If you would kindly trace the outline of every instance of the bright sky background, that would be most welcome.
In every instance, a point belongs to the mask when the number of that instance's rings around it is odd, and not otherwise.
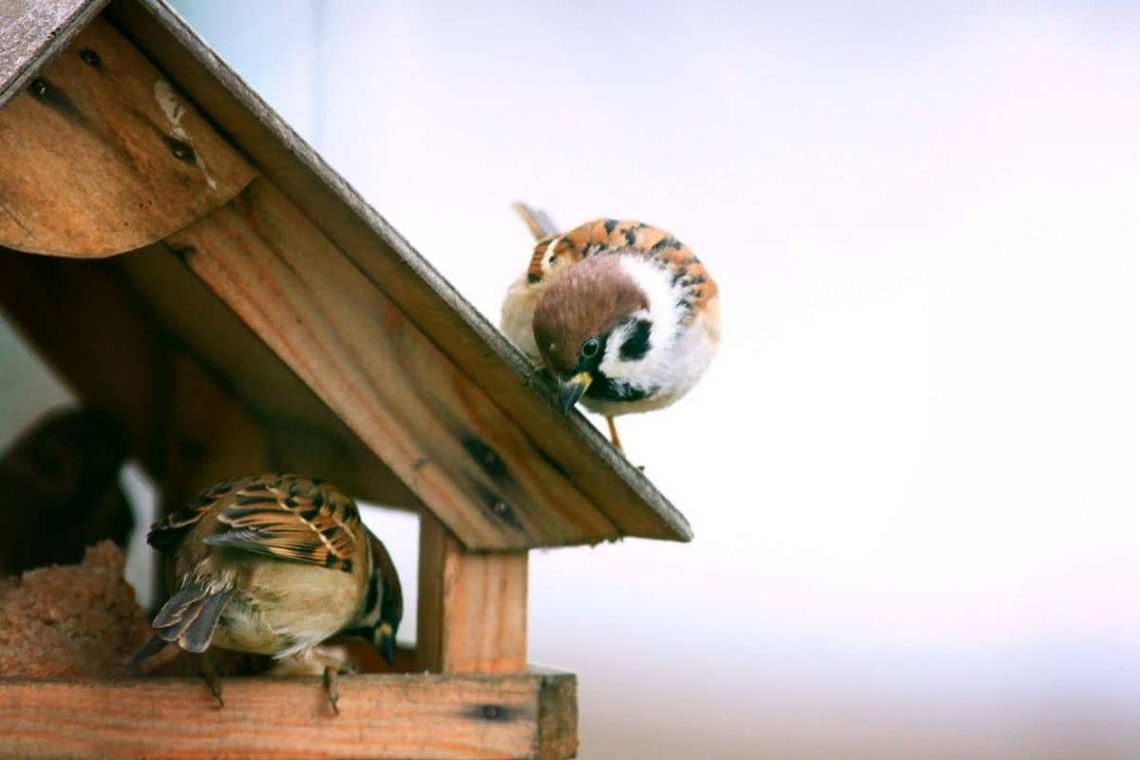
[[[642,541],[538,554],[531,560],[531,659],[580,674],[582,758],[1124,756],[1140,754],[1140,513],[1140,362],[1136,349],[1140,312],[1140,6],[1126,3],[892,3],[857,10],[840,3],[580,3],[280,2],[183,0],[176,5],[207,41],[470,300],[496,322],[501,295],[530,255],[528,234],[508,208],[515,198],[538,204],[566,227],[600,216],[636,217],[670,230],[697,250],[721,285],[724,341],[703,385],[672,409],[620,422],[628,453],[691,520],[697,537],[689,546]],[[399,515],[380,522],[406,577],[414,578],[415,526]]]
[[[674,408],[622,424],[627,450],[694,524],[691,546],[639,542],[538,555],[531,566],[532,657],[581,674],[582,757],[722,757],[867,751],[1036,753],[1073,744],[1085,755],[1140,747],[1116,719],[1140,708],[1140,479],[1140,363],[1136,352],[1140,281],[1140,8],[1131,5],[897,4],[855,10],[844,4],[644,3],[489,3],[475,11],[454,3],[318,2],[179,3],[207,40],[479,308],[496,321],[502,292],[529,257],[528,234],[507,208],[518,197],[542,206],[567,227],[598,216],[636,217],[664,227],[692,245],[721,283],[725,342],[704,384]]]

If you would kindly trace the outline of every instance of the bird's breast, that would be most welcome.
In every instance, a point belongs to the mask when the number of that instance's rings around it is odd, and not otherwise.
[[[269,561],[256,564],[252,571],[236,588],[221,618],[213,640],[214,645],[229,649],[284,657],[315,645],[336,634],[352,620],[359,602],[358,581],[348,572],[293,562]]]

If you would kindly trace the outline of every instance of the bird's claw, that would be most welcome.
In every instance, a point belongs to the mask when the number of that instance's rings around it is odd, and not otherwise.
[[[335,716],[340,714],[338,705],[339,701],[338,674],[338,668],[326,665],[324,672],[323,680],[329,704]]]

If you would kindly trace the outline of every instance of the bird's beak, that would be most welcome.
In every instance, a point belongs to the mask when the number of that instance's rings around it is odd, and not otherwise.
[[[559,400],[560,408],[563,414],[568,414],[588,388],[592,381],[592,376],[587,372],[582,372],[567,380],[561,381],[560,386]]]
[[[375,644],[382,657],[391,665],[395,665],[396,653],[396,639],[395,634],[391,625],[387,623],[383,623],[378,629]]]

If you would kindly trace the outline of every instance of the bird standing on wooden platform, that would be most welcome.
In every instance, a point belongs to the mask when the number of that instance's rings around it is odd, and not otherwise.
[[[211,646],[243,652],[271,655],[279,661],[275,675],[323,674],[330,704],[337,713],[336,675],[345,665],[343,652],[318,645],[337,634],[369,638],[389,664],[395,660],[396,634],[403,613],[402,592],[396,569],[384,545],[365,527],[353,500],[328,483],[292,475],[271,474],[230,479],[206,489],[187,507],[154,524],[148,535],[148,543],[161,550],[170,550],[179,588],[153,619],[154,637],[131,659],[137,664],[175,641],[184,651],[203,653]],[[205,659],[210,688],[221,702],[219,682]]]
[[[719,343],[718,287],[696,255],[669,233],[641,222],[606,219],[591,221],[561,235],[547,216],[520,203],[515,208],[538,240],[526,272],[510,287],[503,306],[501,326],[505,334],[537,364],[546,368],[560,383],[559,403],[565,414],[580,400],[587,409],[605,415],[615,447],[622,449],[613,419],[616,415],[660,409],[673,403],[694,387],[709,365]]]

